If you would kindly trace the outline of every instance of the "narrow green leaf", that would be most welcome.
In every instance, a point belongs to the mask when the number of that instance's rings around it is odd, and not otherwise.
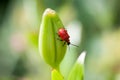
[[[79,57],[75,64],[70,72],[69,77],[68,75],[68,80],[83,80],[84,78],[84,61],[86,53],[82,53]]]

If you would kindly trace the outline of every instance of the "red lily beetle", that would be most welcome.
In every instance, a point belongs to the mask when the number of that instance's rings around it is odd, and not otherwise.
[[[58,30],[58,34],[62,41],[65,41],[67,44],[68,46],[70,43],[70,39],[69,41],[70,36],[68,35],[67,30],[63,29],[65,28],[61,28]]]
[[[66,41],[64,42],[68,44],[66,45],[70,45],[70,44],[74,46],[79,47],[73,44],[71,44],[69,39],[70,37],[68,33],[66,32],[68,31],[63,28],[60,28],[58,31],[58,35],[61,39],[61,41]]]

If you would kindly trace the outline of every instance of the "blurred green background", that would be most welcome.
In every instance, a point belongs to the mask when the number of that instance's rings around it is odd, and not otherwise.
[[[61,71],[65,78],[66,79],[68,75],[68,74],[77,58],[83,50],[87,52],[87,54],[85,62],[85,80],[120,80],[120,25],[120,0],[1,0],[0,5],[0,80],[51,80],[50,78],[50,74],[51,68],[41,59],[38,48],[38,39],[39,31],[42,15],[42,14],[46,8],[51,8],[55,10],[57,12],[71,37],[70,36],[71,43],[81,46],[79,48],[75,48],[75,47],[70,45],[70,49],[68,49],[65,57],[61,64]]]

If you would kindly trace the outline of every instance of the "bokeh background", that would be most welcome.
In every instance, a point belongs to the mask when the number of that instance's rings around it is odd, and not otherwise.
[[[70,49],[67,50],[66,55],[64,59],[61,64],[61,71],[65,78],[66,79],[73,65],[77,58],[81,53],[81,52],[86,51],[87,55],[85,61],[85,80],[120,80],[120,25],[120,0],[0,0],[0,80],[51,80],[50,77],[51,73],[50,75],[51,68],[41,59],[40,54],[38,48],[38,39],[39,31],[42,15],[42,14],[46,8],[51,8],[55,10],[57,12],[71,37],[70,36],[71,43],[76,44],[74,45],[79,45],[79,48],[73,47],[75,46],[70,45]]]

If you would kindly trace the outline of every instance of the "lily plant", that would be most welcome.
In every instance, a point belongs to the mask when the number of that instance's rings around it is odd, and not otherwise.
[[[51,80],[65,80],[63,75],[60,70],[60,64],[64,57],[66,53],[67,47],[67,43],[66,45],[64,41],[62,41],[58,40],[59,37],[57,33],[58,32],[60,28],[64,28],[64,26],[62,22],[59,17],[55,11],[49,8],[48,9],[47,8],[43,14],[42,19],[42,21],[40,26],[39,39],[39,49],[41,56],[46,63],[50,66],[51,66],[52,69],[51,74]],[[73,67],[70,72],[68,77],[67,80],[83,80],[84,78],[84,63],[85,53],[82,53],[75,63]]]

